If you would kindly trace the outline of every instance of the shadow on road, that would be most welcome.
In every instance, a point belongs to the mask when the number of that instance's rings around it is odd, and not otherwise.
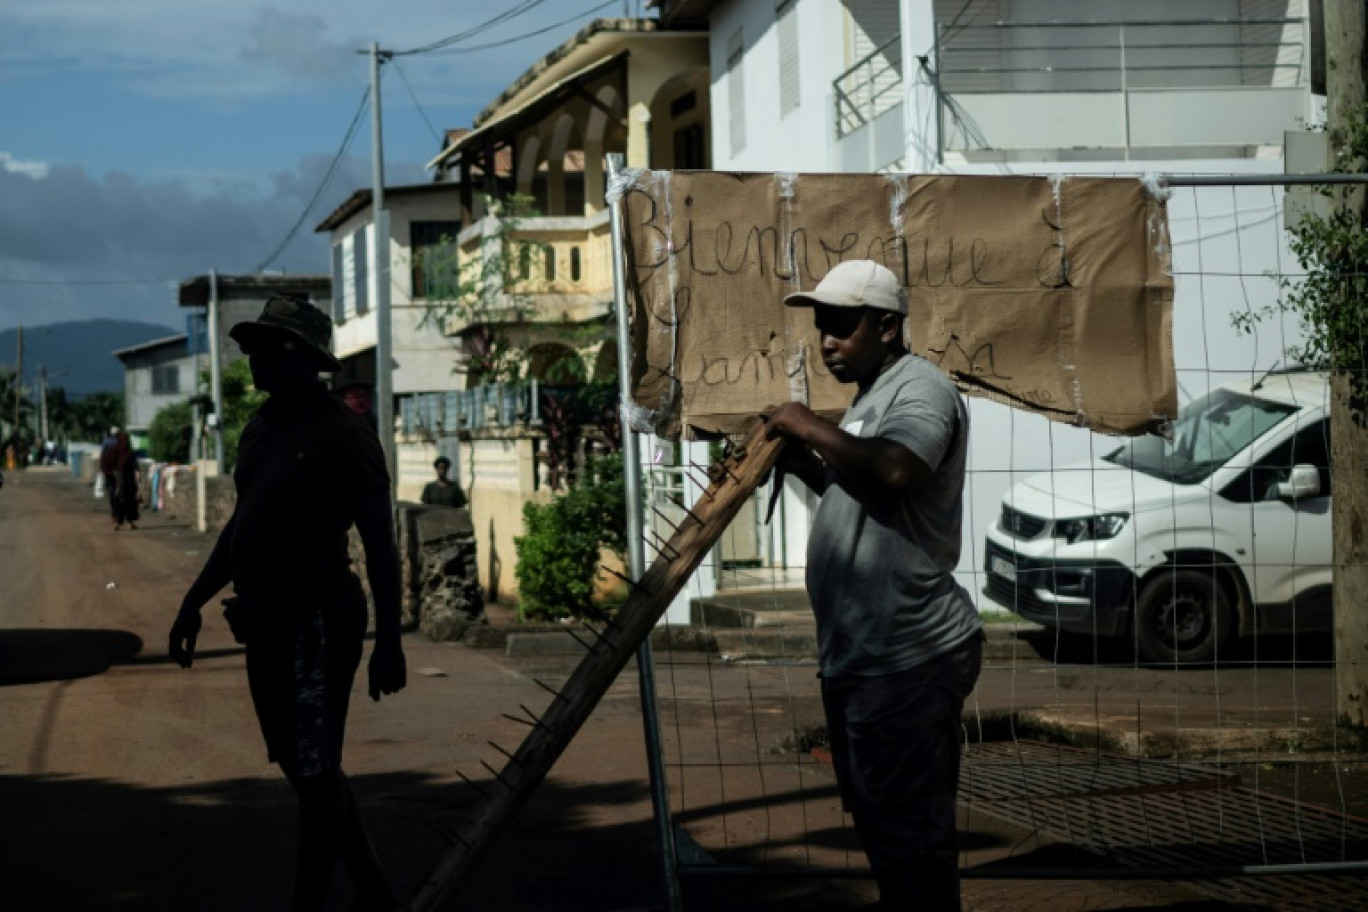
[[[284,779],[242,779],[167,788],[143,788],[116,781],[55,776],[0,776],[0,907],[31,911],[85,909],[137,912],[241,912],[283,912],[288,906],[295,833],[294,799]],[[581,912],[661,906],[654,832],[646,783],[630,780],[571,787],[553,780],[545,782],[446,908],[450,912],[485,910]],[[412,896],[448,847],[441,834],[468,819],[480,796],[468,785],[437,780],[428,774],[404,772],[354,777],[353,782],[382,862],[404,896]],[[871,888],[866,881],[768,878],[684,883],[685,908],[702,912],[829,912],[867,908]],[[328,910],[351,909],[351,888],[339,876]],[[642,810],[640,818],[616,823],[632,805]]]
[[[116,664],[123,664],[135,658],[143,648],[143,639],[127,631],[103,629],[12,629],[0,631],[0,686],[75,679],[100,674]]]

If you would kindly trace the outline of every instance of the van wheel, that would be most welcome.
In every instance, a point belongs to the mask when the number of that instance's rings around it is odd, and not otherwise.
[[[1136,617],[1138,646],[1142,659],[1159,664],[1208,663],[1227,645],[1234,629],[1234,618],[1228,595],[1215,575],[1211,571],[1182,568],[1156,575],[1145,584],[1138,596]]]

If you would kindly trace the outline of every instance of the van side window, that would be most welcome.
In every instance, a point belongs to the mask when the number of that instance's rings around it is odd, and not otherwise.
[[[1330,429],[1328,420],[1322,420],[1300,430],[1294,437],[1275,448],[1229,484],[1220,493],[1225,499],[1238,503],[1251,503],[1277,499],[1276,484],[1288,480],[1293,465],[1306,464],[1316,466],[1320,474],[1321,496],[1331,495],[1330,450]]]

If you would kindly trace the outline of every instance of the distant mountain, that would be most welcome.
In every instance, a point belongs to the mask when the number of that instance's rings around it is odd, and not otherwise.
[[[94,319],[24,327],[24,384],[31,388],[36,384],[39,365],[46,368],[49,388],[63,387],[71,398],[78,399],[95,392],[122,392],[124,388],[123,364],[111,353],[116,350],[179,334],[184,330],[149,323],[108,319]],[[15,367],[17,352],[17,329],[0,330],[0,364],[12,371]]]

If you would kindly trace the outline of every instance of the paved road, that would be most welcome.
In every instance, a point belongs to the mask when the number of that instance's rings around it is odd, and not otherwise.
[[[175,516],[150,515],[137,531],[115,532],[91,493],[57,470],[10,473],[0,504],[0,908],[20,910],[277,910],[288,893],[294,827],[292,798],[279,775],[266,765],[242,678],[242,658],[216,611],[208,611],[195,669],[183,671],[165,659],[165,626],[212,543]],[[727,668],[696,655],[662,656],[660,678],[677,819],[700,844],[725,860],[840,866],[860,860],[832,792],[829,770],[805,755],[775,752],[816,718],[810,667]],[[457,772],[495,788],[481,761],[500,765],[489,740],[513,749],[526,727],[503,716],[550,699],[533,677],[556,684],[571,668],[565,657],[517,662],[492,654],[408,636],[411,687],[386,703],[354,702],[346,763],[371,820],[383,860],[405,890],[412,891],[449,845],[443,834],[461,826],[479,795]],[[456,910],[627,910],[658,903],[653,832],[635,681],[629,673],[618,682],[544,784],[451,907]],[[967,908],[982,910],[1215,908],[1187,889],[1160,883],[1022,883],[997,880],[966,883]],[[868,882],[856,879],[690,880],[688,909],[833,910],[862,908],[873,896]],[[987,674],[981,705],[1021,705],[1026,694],[1066,695],[1106,669],[1020,665]],[[1079,855],[1028,832],[977,818],[968,839],[972,865],[1035,852],[1051,865],[1071,864]],[[1124,705],[1150,705],[1151,692],[1123,672]],[[1173,694],[1211,686],[1156,678],[1155,693]],[[348,888],[339,882],[334,908],[348,908]]]

